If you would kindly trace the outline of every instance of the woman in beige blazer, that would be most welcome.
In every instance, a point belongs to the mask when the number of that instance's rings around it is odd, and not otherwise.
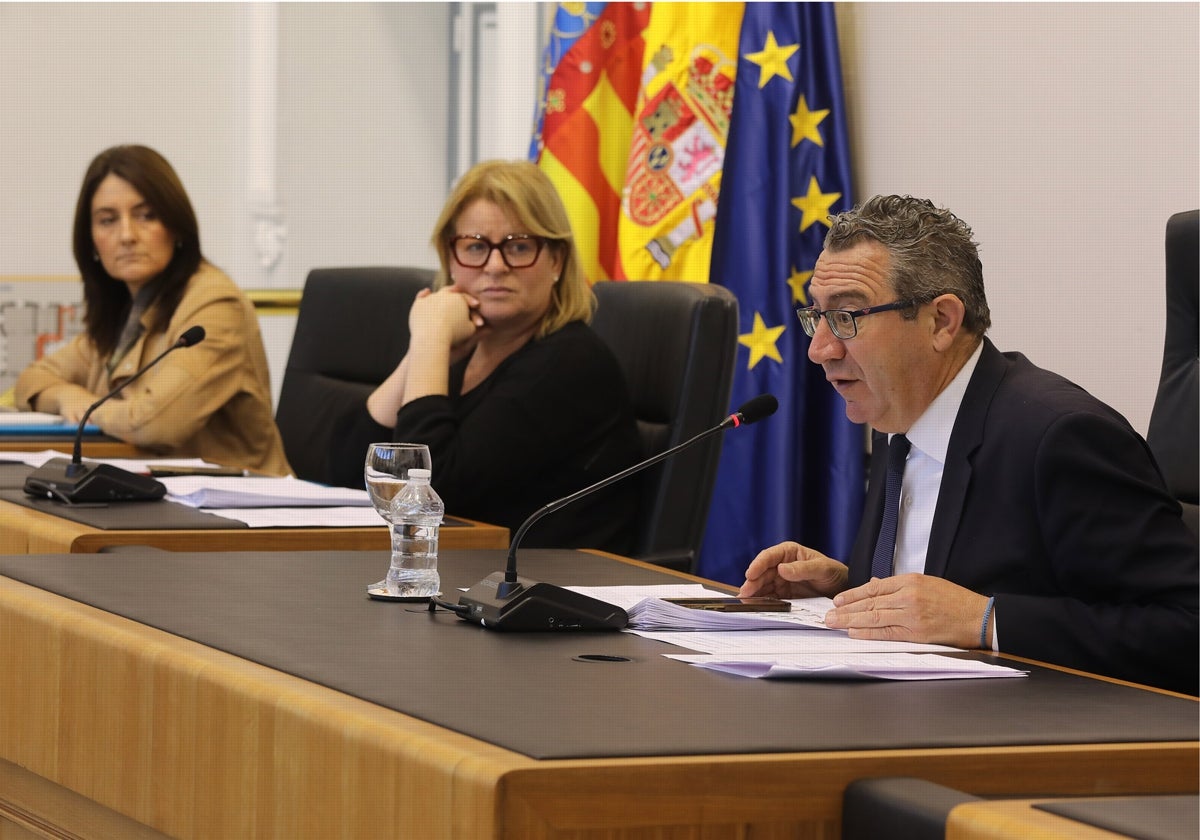
[[[191,326],[203,326],[206,336],[199,344],[176,351],[94,412],[90,419],[106,433],[160,456],[199,457],[217,463],[278,476],[291,472],[273,418],[266,356],[253,305],[225,274],[202,258],[196,214],[176,173],[162,156],[145,146],[113,146],[96,157],[86,172],[76,207],[72,248],[84,282],[85,331],[54,353],[33,363],[18,378],[15,390],[18,407],[59,414],[77,423],[88,407],[171,346]]]

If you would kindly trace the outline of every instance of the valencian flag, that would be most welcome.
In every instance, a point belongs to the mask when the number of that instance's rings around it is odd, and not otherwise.
[[[806,357],[809,342],[792,311],[796,304],[807,305],[807,287],[831,214],[851,207],[849,164],[834,11],[831,4],[783,3],[588,4],[585,21],[555,28],[572,34],[570,46],[548,55],[541,132],[535,139],[535,156],[563,194],[590,279],[675,279],[721,283],[737,295],[740,312],[739,345],[731,408],[764,391],[778,396],[780,411],[767,421],[726,435],[698,573],[737,584],[747,564],[764,547],[790,538],[845,560],[862,510],[863,430],[846,419],[842,401]]]

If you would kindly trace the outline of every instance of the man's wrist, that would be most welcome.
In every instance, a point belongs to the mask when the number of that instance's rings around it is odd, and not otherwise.
[[[977,648],[986,650],[991,648],[990,639],[991,638],[990,627],[994,611],[995,597],[993,596],[988,598],[981,622]]]

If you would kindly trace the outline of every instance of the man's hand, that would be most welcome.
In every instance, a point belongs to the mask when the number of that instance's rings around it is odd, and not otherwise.
[[[761,551],[746,570],[744,583],[738,593],[739,597],[760,596],[783,598],[831,597],[846,588],[847,570],[845,565],[814,550],[793,542],[784,542]]]
[[[861,586],[841,592],[834,599],[835,608],[826,615],[826,625],[831,628],[847,630],[850,638],[941,644],[967,649],[978,649],[981,623],[989,598],[941,578],[920,574],[905,574],[881,579],[876,578]],[[987,638],[990,647],[991,631],[989,627]]]

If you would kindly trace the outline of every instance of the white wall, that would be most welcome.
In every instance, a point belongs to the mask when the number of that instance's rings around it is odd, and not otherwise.
[[[157,147],[176,165],[198,209],[205,252],[246,288],[300,287],[309,268],[345,264],[435,264],[427,240],[449,180],[451,44],[452,4],[302,3],[273,6],[275,39],[265,39],[248,4],[0,3],[0,185],[0,274],[73,274],[68,231],[79,180],[92,155],[115,142],[142,142]],[[898,191],[927,196],[952,208],[974,226],[982,248],[997,343],[1068,375],[1123,412],[1141,432],[1146,428],[1157,380],[1163,328],[1163,228],[1170,213],[1200,205],[1200,7],[1196,4],[864,3],[838,6],[858,197]],[[503,35],[535,17],[529,7],[499,5],[493,47],[480,53],[500,66],[481,69],[483,90],[494,96],[513,69],[528,67],[532,40]],[[255,246],[252,186],[265,176],[287,234],[280,261],[264,269]],[[512,123],[497,132],[492,109],[479,108],[477,148],[520,151],[511,126],[527,123],[534,104],[512,103]],[[289,325],[266,325],[277,387],[290,338]],[[264,49],[277,49],[276,81],[265,94],[249,83]],[[266,116],[273,135],[266,173],[251,153]],[[453,137],[462,148],[469,125]]]
[[[437,264],[427,239],[446,191],[450,6],[439,3],[309,3],[269,6],[238,3],[0,3],[0,179],[7,200],[0,203],[0,275],[77,274],[70,252],[70,225],[81,176],[94,154],[113,144],[136,141],[157,148],[175,165],[197,210],[205,254],[245,288],[300,288],[310,268],[351,264]],[[264,184],[286,235],[279,260],[264,266],[254,235]],[[277,393],[291,338],[291,321],[274,316],[263,323]]]
[[[1163,244],[1165,222],[1172,213],[1200,206],[1200,4],[1043,3],[872,3],[839,6],[839,23],[852,137],[857,198],[879,193],[912,193],[946,205],[973,226],[980,244],[993,320],[992,338],[1002,350],[1019,349],[1039,364],[1063,373],[1124,413],[1138,430],[1145,433],[1157,385],[1165,320]]]
[[[245,287],[300,287],[309,268],[350,262],[434,264],[427,238],[446,188],[447,69],[449,61],[449,8],[444,4],[282,4],[278,6],[274,180],[287,236],[282,260],[271,270],[261,266],[253,243],[251,131],[261,114],[249,75],[256,67],[248,3],[151,4],[125,3],[0,4],[0,111],[4,120],[0,176],[10,200],[0,204],[0,274],[75,273],[69,250],[70,219],[81,176],[92,155],[119,142],[140,142],[157,148],[176,166],[198,211],[205,253]]]

